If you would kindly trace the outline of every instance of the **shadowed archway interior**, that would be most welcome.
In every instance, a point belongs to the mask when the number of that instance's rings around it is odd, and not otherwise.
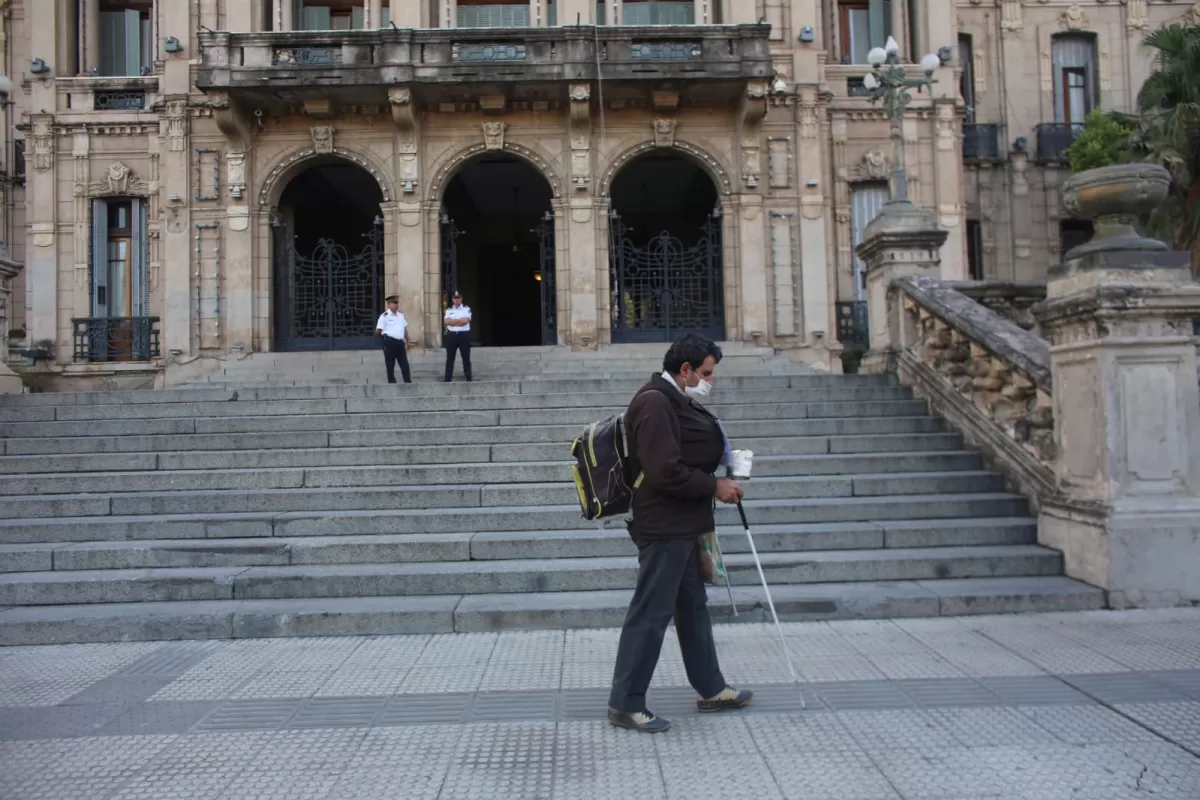
[[[472,342],[485,346],[520,346],[545,344],[554,334],[553,219],[550,215],[553,192],[545,177],[525,161],[506,154],[485,154],[470,161],[449,181],[443,194],[442,279],[464,294],[464,302],[472,308]]]
[[[293,178],[282,193],[277,213],[272,217],[274,278],[274,334],[276,350],[330,350],[375,347],[374,324],[383,307],[384,268],[380,187],[374,177],[360,166],[335,157],[318,163]]]
[[[609,243],[613,342],[669,341],[686,332],[696,332],[714,339],[724,338],[724,319],[721,211],[717,189],[709,175],[693,159],[672,150],[653,150],[628,162],[612,180]]]

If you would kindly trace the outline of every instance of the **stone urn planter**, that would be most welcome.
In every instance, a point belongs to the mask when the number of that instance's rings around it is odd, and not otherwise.
[[[1160,252],[1169,249],[1165,243],[1142,235],[1139,221],[1166,199],[1171,181],[1169,172],[1159,165],[1134,163],[1116,165],[1087,170],[1073,175],[1062,185],[1062,205],[1072,216],[1093,221],[1094,234],[1091,240],[1068,251],[1064,256],[1064,262],[1072,262],[1093,254],[1138,251]]]

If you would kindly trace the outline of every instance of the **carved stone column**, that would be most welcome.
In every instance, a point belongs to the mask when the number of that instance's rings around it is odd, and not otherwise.
[[[365,21],[365,27],[369,29],[379,29],[383,27],[382,23],[383,15],[382,13],[384,0],[367,0],[367,18]]]
[[[592,186],[592,152],[591,85],[586,83],[576,83],[569,86],[570,118],[569,142],[571,155],[570,183],[566,190],[566,263],[556,260],[556,287],[560,296],[569,297],[568,308],[559,307],[560,330],[563,315],[567,317],[570,342],[573,349],[594,349],[600,342],[598,303],[596,213]]]
[[[767,111],[767,83],[763,81],[752,81],[747,86],[739,104],[738,126],[741,151],[743,190],[737,204],[739,214],[736,220],[740,296],[739,300],[741,328],[735,335],[744,341],[765,337],[771,332],[768,286],[766,233],[767,229],[763,197],[758,191],[761,169],[761,155],[762,123]]]
[[[411,88],[406,85],[389,88],[389,98],[393,121],[397,131],[396,142],[398,187],[399,191],[392,216],[385,215],[385,232],[392,244],[385,254],[385,285],[389,293],[400,295],[400,308],[410,323],[409,336],[416,350],[438,345],[439,341],[429,341],[429,336],[436,336],[437,329],[427,330],[424,284],[426,243],[425,218],[420,199],[421,166],[419,153],[420,137],[420,122]]]
[[[421,4],[412,2],[408,0],[389,0],[390,6],[390,22],[399,28],[408,28],[429,27],[422,24],[422,9]],[[436,27],[436,19],[432,23]]]
[[[933,214],[906,202],[887,202],[881,212],[867,226],[856,252],[866,265],[869,338],[869,350],[860,367],[861,372],[891,372],[895,369],[896,348],[899,338],[899,309],[890,308],[889,290],[893,281],[899,278],[917,275],[939,277],[940,263],[940,249],[947,237],[947,232],[939,228]]]
[[[216,96],[214,100],[214,119],[225,138],[226,150],[224,160],[225,181],[221,189],[226,210],[222,248],[224,257],[222,286],[225,296],[222,306],[225,310],[222,349],[245,353],[253,352],[255,338],[254,321],[255,268],[254,233],[251,227],[248,186],[251,180],[248,167],[255,129],[248,111],[232,98]]]
[[[1200,400],[1193,324],[1200,311],[1200,285],[1191,280],[1189,253],[1169,253],[1161,242],[1141,238],[1131,224],[1138,214],[1165,198],[1170,179],[1164,168],[1148,165],[1125,165],[1081,172],[1064,185],[1064,205],[1073,215],[1096,219],[1097,237],[1067,253],[1064,263],[1052,273],[1045,300],[1033,309],[1051,344],[1055,424],[1057,497],[1041,505],[1038,540],[1063,552],[1067,574],[1107,590],[1114,608],[1186,604],[1200,602],[1200,583],[1195,576],[1200,559]]]

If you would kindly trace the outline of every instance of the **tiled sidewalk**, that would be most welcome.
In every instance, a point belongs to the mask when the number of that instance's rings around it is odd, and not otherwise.
[[[618,632],[610,630],[429,636],[132,643],[0,649],[0,798],[6,800],[272,798],[355,798],[419,800],[426,798],[615,798],[895,800],[1200,798],[1200,610],[787,624],[788,644],[805,682],[801,689],[790,683],[774,628],[761,625],[723,626],[716,634],[727,679],[758,690],[754,706],[740,713],[697,715],[673,638],[669,637],[652,692],[652,708],[676,724],[656,738],[610,728],[602,721]]]

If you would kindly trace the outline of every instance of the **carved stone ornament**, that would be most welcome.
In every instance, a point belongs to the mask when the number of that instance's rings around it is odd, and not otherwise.
[[[1073,4],[1060,14],[1059,20],[1062,27],[1068,30],[1078,31],[1087,27],[1087,16],[1079,5]]]
[[[180,100],[167,102],[163,117],[163,127],[169,150],[173,152],[182,152],[185,148],[185,143],[187,123],[187,101]]]
[[[852,174],[854,180],[865,181],[877,181],[886,179],[889,175],[891,168],[889,157],[883,152],[879,150],[871,150],[864,154],[860,162],[855,168]]]
[[[240,199],[244,196],[246,189],[245,164],[245,154],[240,152],[230,152],[226,154],[228,191],[231,199]]]
[[[507,123],[500,121],[489,121],[482,124],[484,138],[485,148],[489,150],[502,150],[504,146]]]
[[[1021,0],[1002,0],[1001,5],[1001,28],[1003,33],[1020,33],[1023,29],[1023,22],[1022,15]]]
[[[127,166],[120,162],[114,162],[107,167],[106,177],[109,194],[124,194],[129,191],[131,174],[131,170]]]
[[[590,145],[591,131],[590,108],[590,87],[586,84],[572,84],[569,91],[570,103],[570,116],[571,181],[576,191],[586,191],[591,179],[591,160]]]
[[[39,120],[33,123],[33,143],[34,165],[36,170],[43,171],[51,169],[53,165],[54,155],[54,134],[52,122],[48,120]]]
[[[757,188],[761,167],[760,150],[761,126],[767,110],[767,86],[765,82],[757,81],[749,83],[740,110],[740,118],[743,176],[744,185],[749,189]]]
[[[590,85],[582,83],[571,84],[569,95],[572,102],[582,102],[590,100]]]
[[[320,125],[311,127],[311,134],[314,152],[319,155],[325,155],[332,154],[334,147],[334,130],[333,126],[327,125]]]
[[[676,120],[672,118],[661,117],[657,118],[653,121],[653,127],[655,143],[656,147],[673,147],[675,139]]]

